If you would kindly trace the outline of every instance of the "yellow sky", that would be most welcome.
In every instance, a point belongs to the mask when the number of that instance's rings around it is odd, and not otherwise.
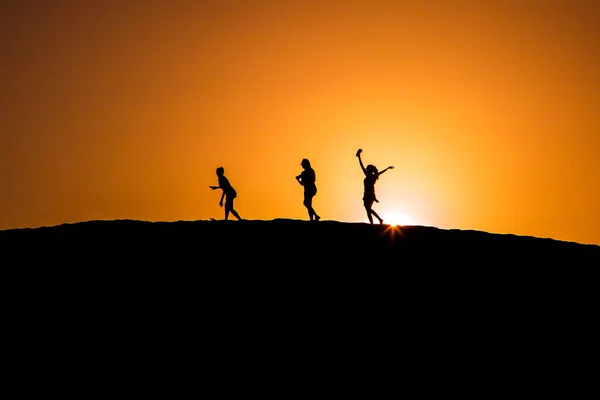
[[[363,176],[354,153],[362,147],[364,162],[382,168],[394,165],[375,185],[380,202],[373,207],[388,222],[401,215],[405,222],[449,229],[471,229],[600,244],[600,3],[596,1],[449,1],[188,1],[3,1],[0,12],[0,89],[0,229],[43,226],[99,219],[132,219],[166,221],[224,218],[219,193],[208,188],[217,184],[216,168],[221,166],[238,193],[234,208],[246,219],[308,218],[300,185],[296,181],[302,158],[309,158],[317,175],[318,193],[312,204],[324,220],[367,222],[362,204]]]

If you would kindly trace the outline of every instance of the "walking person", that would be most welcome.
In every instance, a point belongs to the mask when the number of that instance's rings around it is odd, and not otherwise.
[[[241,218],[237,211],[234,208],[234,200],[237,196],[237,192],[232,186],[229,181],[225,176],[223,167],[216,168],[216,173],[218,177],[218,186],[209,186],[212,190],[222,189],[222,195],[219,204],[222,208],[225,205],[225,220],[228,220],[229,213],[233,214],[239,221]],[[223,201],[225,198],[225,203]]]
[[[385,172],[389,169],[395,168],[391,165],[380,172],[374,165],[370,164],[365,168],[361,157],[362,149],[359,149],[356,154],[359,160],[360,165],[365,175],[364,181],[364,187],[363,202],[370,224],[373,224],[373,215],[378,219],[380,224],[382,224],[383,220],[372,208],[374,202],[379,202],[376,197],[375,192],[375,184],[381,174]]]
[[[317,192],[316,181],[316,174],[313,168],[312,168],[309,160],[305,158],[302,160],[301,165],[304,169],[296,178],[300,185],[304,186],[304,198],[303,205],[307,208],[309,217],[311,221],[319,221],[321,217],[317,214],[312,205],[312,201]]]

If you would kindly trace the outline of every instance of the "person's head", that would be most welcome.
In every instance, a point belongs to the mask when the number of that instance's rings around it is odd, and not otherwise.
[[[311,164],[310,166],[310,161],[308,159],[304,158],[301,163],[301,166],[306,169],[306,168],[310,168]]]
[[[223,167],[219,167],[216,169],[216,173],[218,176],[222,176],[224,173],[224,169]]]
[[[378,170],[374,165],[370,164],[366,166],[367,173],[369,173],[371,175],[376,175],[378,174]]]

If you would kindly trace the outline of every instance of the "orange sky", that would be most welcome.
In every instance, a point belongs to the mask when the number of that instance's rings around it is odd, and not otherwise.
[[[220,166],[238,192],[235,207],[245,219],[309,218],[302,204],[302,188],[296,181],[302,158],[309,158],[316,172],[318,192],[313,205],[324,220],[367,222],[362,204],[363,176],[354,153],[363,147],[363,160],[380,168],[395,165],[377,181],[375,210],[388,222],[401,215],[404,222],[450,229],[471,229],[600,244],[600,2],[571,0],[469,1],[186,1],[4,1],[0,7],[0,102],[0,229],[44,226],[99,219],[132,219],[160,221],[223,219],[219,192],[208,189],[217,183],[216,168]]]

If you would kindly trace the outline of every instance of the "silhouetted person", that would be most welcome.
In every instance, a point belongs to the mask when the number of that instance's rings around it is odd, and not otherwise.
[[[360,165],[365,175],[364,182],[364,189],[363,202],[370,224],[373,224],[373,214],[378,219],[380,224],[382,224],[383,220],[372,208],[373,203],[378,201],[375,194],[375,184],[381,174],[385,173],[388,169],[392,169],[395,167],[390,166],[379,172],[376,167],[370,164],[365,168],[361,158],[362,149],[359,149],[356,154],[359,160]]]
[[[223,200],[225,197],[225,220],[228,220],[229,215],[230,211],[238,220],[242,220],[238,213],[234,209],[233,203],[235,198],[237,197],[237,193],[230,183],[228,179],[224,175],[224,167],[220,167],[216,169],[216,173],[218,177],[219,186],[209,186],[212,190],[222,189],[222,195],[219,204],[223,208]]]
[[[299,183],[304,187],[304,198],[303,205],[307,208],[310,220],[319,221],[321,217],[316,213],[312,206],[312,198],[316,195],[317,191],[316,183],[316,176],[315,172],[312,168],[309,160],[305,158],[302,160],[301,165],[304,169],[296,178]]]

